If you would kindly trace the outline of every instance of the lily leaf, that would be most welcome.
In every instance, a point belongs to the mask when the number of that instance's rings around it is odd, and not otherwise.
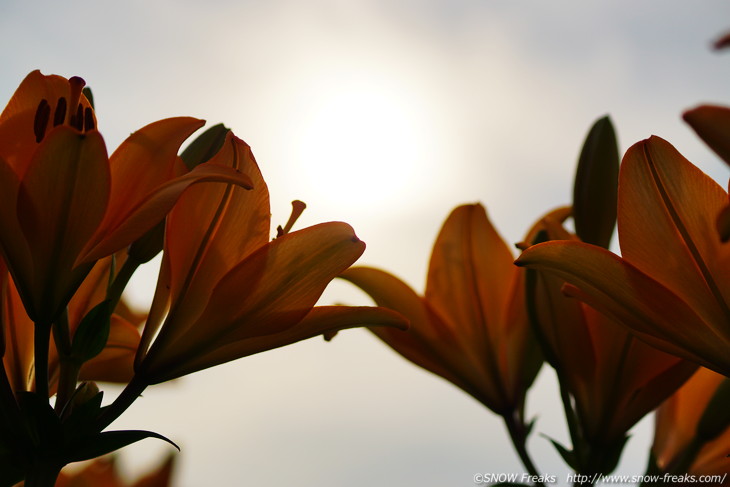
[[[85,362],[98,355],[104,348],[107,342],[110,331],[110,322],[112,310],[110,300],[105,300],[100,303],[90,310],[81,321],[74,335],[71,350],[71,355],[81,363]]]
[[[172,445],[179,451],[179,446],[169,439],[157,433],[143,430],[121,430],[117,431],[103,432],[90,438],[82,444],[69,449],[66,459],[68,463],[82,461],[92,459],[110,453],[141,440],[149,438],[154,438],[162,440]]]
[[[615,132],[610,119],[606,116],[596,121],[590,130],[585,141],[580,155],[574,183],[573,202],[573,216],[577,235],[585,242],[608,248],[616,222],[619,163],[619,154]]]
[[[545,435],[542,435],[550,441],[556,449],[568,466],[572,468],[575,471],[581,471],[579,464],[578,459],[575,452],[566,448],[555,440]]]

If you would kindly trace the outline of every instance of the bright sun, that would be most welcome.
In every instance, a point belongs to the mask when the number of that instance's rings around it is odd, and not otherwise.
[[[397,204],[415,191],[424,172],[421,168],[424,155],[420,149],[424,135],[416,106],[394,92],[370,85],[351,85],[323,95],[301,119],[301,137],[297,145],[301,184],[327,204],[344,205],[352,209],[370,209]]]

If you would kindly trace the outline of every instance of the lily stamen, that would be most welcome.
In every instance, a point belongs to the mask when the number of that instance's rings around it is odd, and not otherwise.
[[[65,97],[60,97],[57,103],[54,113],[53,126],[57,126],[63,123],[65,119],[66,115],[67,107],[67,103]]]
[[[306,208],[306,204],[299,200],[293,200],[292,203],[292,212],[287,222],[283,228],[281,226],[277,226],[277,232],[276,239],[288,233]]]
[[[77,106],[76,113],[70,117],[69,125],[78,130],[83,132],[84,122],[84,107],[79,103]]]
[[[36,138],[36,142],[40,142],[43,138],[45,134],[50,116],[50,105],[46,99],[42,99],[39,103],[38,107],[36,111],[33,130]]]

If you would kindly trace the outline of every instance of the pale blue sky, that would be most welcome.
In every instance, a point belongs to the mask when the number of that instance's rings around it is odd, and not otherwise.
[[[730,5],[725,1],[614,0],[610,1],[558,0],[547,2],[472,0],[66,1],[3,1],[0,5],[0,97],[5,101],[30,70],[84,77],[94,91],[101,130],[111,150],[131,131],[159,118],[186,114],[226,124],[251,145],[271,190],[274,222],[285,222],[291,199],[300,198],[309,204],[299,226],[335,219],[350,222],[369,248],[360,262],[385,268],[422,290],[431,245],[444,218],[457,204],[481,201],[508,242],[518,241],[529,224],[546,209],[569,202],[574,166],[583,138],[594,119],[611,114],[622,150],[654,133],[667,139],[724,185],[729,173],[680,120],[680,112],[701,102],[730,103],[730,54],[711,52],[710,42],[730,27]],[[326,487],[472,486],[474,473],[522,471],[496,417],[453,386],[405,362],[362,330],[343,333],[332,343],[315,340],[246,359],[149,390],[117,426],[154,429],[182,445],[178,478],[180,486],[231,485]],[[536,431],[561,439],[566,437],[550,372],[545,368],[529,401],[529,411],[539,416]],[[645,421],[624,456],[621,472],[642,474],[652,424]],[[564,480],[565,468],[546,440],[535,434],[530,445],[539,468]],[[167,450],[149,439],[126,450],[125,466],[143,469]],[[327,301],[366,304],[367,300],[346,284],[337,282],[327,293]],[[137,280],[136,298],[148,296],[151,273]]]

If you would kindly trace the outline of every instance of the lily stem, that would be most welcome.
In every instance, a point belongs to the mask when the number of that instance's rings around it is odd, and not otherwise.
[[[51,330],[51,324],[36,322],[34,329],[34,353],[35,365],[34,369],[35,375],[35,390],[37,394],[47,400],[49,396],[49,391],[48,358]]]
[[[75,389],[78,378],[79,366],[70,360],[71,346],[71,340],[68,313],[68,307],[61,314],[56,322],[53,326],[53,334],[58,351],[59,361],[59,378],[55,410],[59,415],[66,406]]]
[[[515,412],[505,414],[502,416],[510,436],[510,438],[519,457],[528,473],[536,479],[542,477],[534,464],[526,448],[527,437],[529,432],[527,427],[522,420],[522,415]],[[533,484],[540,487],[546,487],[542,481],[536,480]]]
[[[111,309],[114,310],[121,298],[122,294],[128,283],[140,264],[137,260],[130,257],[128,257],[123,264],[114,278],[107,291],[107,297],[110,301]]]
[[[75,361],[66,356],[60,358],[60,369],[57,396],[55,406],[55,410],[58,415],[62,413],[73,396],[77,386],[80,367]]]

